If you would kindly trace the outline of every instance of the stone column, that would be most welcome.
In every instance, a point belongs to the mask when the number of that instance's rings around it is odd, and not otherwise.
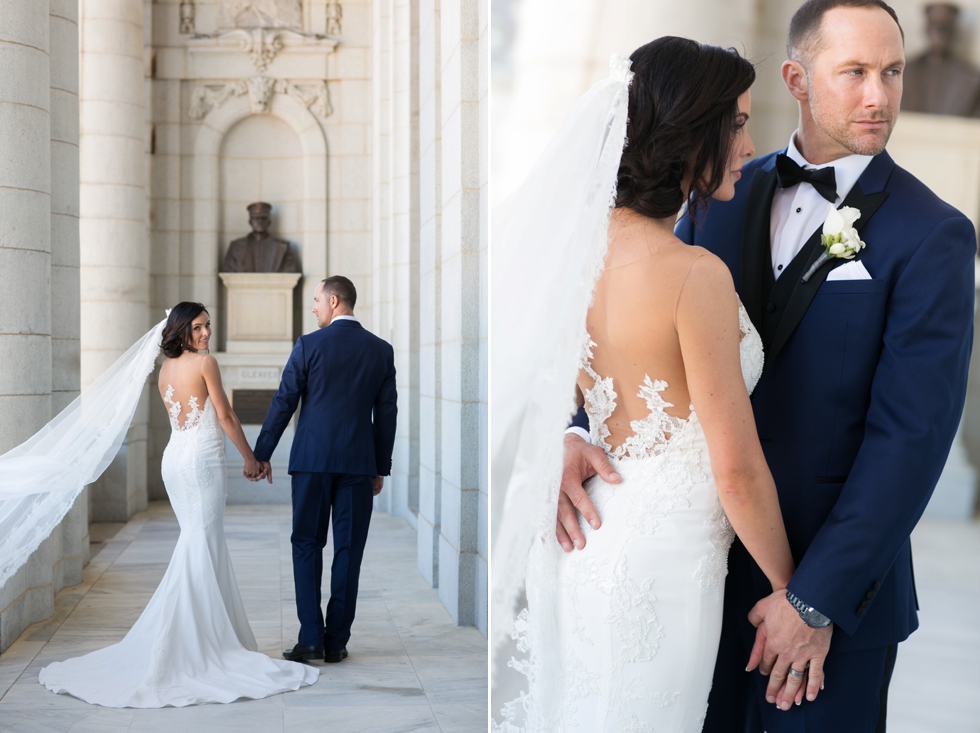
[[[50,148],[51,183],[50,216],[51,246],[50,310],[51,314],[52,374],[51,415],[56,415],[77,397],[80,391],[79,232],[79,5],[77,0],[50,0],[49,28],[50,36]],[[53,583],[49,591],[52,597],[62,588],[82,582],[82,569],[89,559],[88,492],[86,488],[47,543],[53,546],[48,552],[53,564]]]
[[[418,504],[418,398],[419,342],[418,270],[419,247],[418,90],[418,0],[384,0],[375,4],[375,132],[375,182],[372,296],[371,324],[374,332],[392,343],[395,353],[399,399],[398,429],[393,458],[393,472],[386,489],[376,500],[376,507],[415,523]]]
[[[81,380],[83,387],[90,383],[149,328],[148,301],[149,292],[145,178],[145,114],[143,0],[81,0],[80,199]],[[124,521],[146,506],[147,424],[147,403],[145,395],[118,457],[92,489],[92,520],[96,521]]]
[[[478,361],[479,365],[477,415],[478,432],[476,444],[470,448],[470,460],[476,460],[478,465],[477,483],[478,487],[476,581],[475,606],[475,624],[484,636],[488,636],[489,580],[489,520],[490,508],[489,485],[489,376],[488,372],[489,360],[489,261],[489,180],[490,176],[489,153],[489,122],[490,82],[488,65],[490,36],[490,0],[480,0],[479,31],[479,78],[478,96],[479,138],[479,176],[480,198],[479,225],[479,311]]]
[[[77,24],[72,2],[0,0],[0,121],[0,222],[0,347],[5,355],[0,365],[0,454],[32,435],[77,394]],[[0,588],[0,653],[8,647],[28,625],[52,615],[54,595],[65,585],[79,582],[87,553],[87,525],[84,501],[80,501],[16,574]]]
[[[441,510],[438,581],[440,598],[458,624],[475,624],[480,470],[479,450],[480,422],[480,389],[481,283],[480,266],[481,192],[480,159],[480,0],[443,0],[440,11],[442,180],[441,185],[441,336],[439,345],[441,364]]]
[[[442,432],[441,395],[442,363],[440,350],[442,306],[441,288],[442,240],[441,221],[442,181],[441,118],[441,67],[440,0],[420,0],[419,44],[420,226],[420,288],[419,409],[420,421],[419,444],[419,498],[417,519],[418,567],[425,580],[435,587],[439,579],[439,537],[441,528]]]
[[[0,1],[0,81],[0,190],[0,256],[0,349],[4,354],[0,371],[0,452],[5,452],[34,433],[51,418],[51,254],[50,243],[51,221],[50,137],[49,22],[47,1],[26,3],[15,0]]]
[[[419,310],[418,295],[419,271],[419,189],[418,24],[418,0],[394,0],[392,9],[391,98],[391,229],[389,281],[390,323],[398,376],[399,417],[390,493],[388,497],[390,512],[414,520],[418,505]]]

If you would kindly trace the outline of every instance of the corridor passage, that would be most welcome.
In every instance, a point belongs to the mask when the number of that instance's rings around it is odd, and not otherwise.
[[[0,659],[0,732],[17,733],[274,733],[281,731],[342,733],[398,733],[405,731],[480,733],[487,730],[487,640],[473,627],[458,627],[416,569],[416,534],[404,520],[375,512],[362,568],[357,614],[347,660],[339,664],[320,664],[321,679],[311,687],[255,701],[243,700],[231,704],[145,710],[97,708],[66,695],[54,695],[36,682],[39,669],[51,661],[76,656],[118,641],[138,617],[164,573],[179,533],[177,522],[167,502],[155,502],[125,525],[93,527],[93,539],[100,530],[116,533],[92,548],[96,555],[85,570],[83,584],[64,589],[57,597],[54,617],[29,627]],[[283,505],[229,505],[225,521],[229,546],[248,616],[261,652],[276,656],[294,643],[298,626],[295,618],[289,538],[291,507]],[[325,568],[333,552],[327,544]]]

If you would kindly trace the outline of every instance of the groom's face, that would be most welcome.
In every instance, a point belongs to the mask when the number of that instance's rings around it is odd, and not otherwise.
[[[902,93],[902,74],[905,64],[903,41],[899,27],[885,11],[872,7],[837,7],[824,14],[815,46],[806,68],[806,103],[817,131],[828,138],[827,143],[840,145],[843,154],[877,155],[883,151],[893,128],[899,111]]]

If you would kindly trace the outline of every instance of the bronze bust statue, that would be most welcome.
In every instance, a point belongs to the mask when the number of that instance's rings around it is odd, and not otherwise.
[[[280,273],[301,272],[300,264],[287,241],[272,236],[268,233],[271,222],[271,205],[264,202],[248,204],[249,222],[253,231],[248,235],[231,242],[221,267],[220,272],[241,272]]]
[[[921,56],[908,63],[904,72],[903,110],[943,115],[970,117],[980,117],[980,71],[974,65],[953,56],[953,48],[958,28],[959,8],[952,3],[934,3],[926,6],[927,26],[929,49]]]

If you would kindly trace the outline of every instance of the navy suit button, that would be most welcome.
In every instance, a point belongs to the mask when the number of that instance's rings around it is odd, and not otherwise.
[[[866,600],[860,604],[859,608],[866,610],[870,605],[870,601]]]
[[[875,594],[874,590],[870,591],[866,594],[866,598],[869,600],[873,599],[875,595]]]
[[[879,581],[875,581],[872,586],[872,590],[876,591],[881,588],[881,584]]]
[[[766,311],[771,314],[772,313],[776,310],[776,307],[774,303],[770,302],[771,303],[768,303],[766,307]]]
[[[862,607],[858,609],[857,608],[856,615],[861,616],[865,614],[867,609],[863,607]]]

